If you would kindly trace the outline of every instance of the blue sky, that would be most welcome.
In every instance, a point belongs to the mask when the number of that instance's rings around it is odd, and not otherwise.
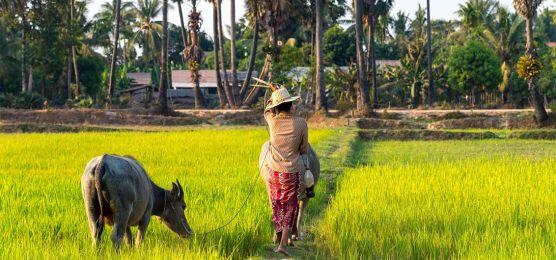
[[[458,17],[454,13],[458,10],[459,4],[465,3],[465,0],[430,0],[431,4],[431,19],[454,19]],[[417,10],[418,4],[421,4],[424,8],[426,5],[426,0],[395,0],[393,14],[400,10],[412,14]],[[201,0],[199,9],[201,10],[204,21],[201,28],[210,35],[212,35],[212,7],[207,1]],[[229,11],[230,5],[230,0],[223,0],[223,19],[224,25],[230,25],[230,15]],[[103,0],[95,0],[90,2],[89,9],[89,16],[93,16],[98,11],[100,6],[107,1]],[[179,24],[179,15],[176,5],[174,8],[169,11],[169,21],[175,24]],[[236,20],[243,16],[244,12],[243,0],[236,0]],[[512,0],[498,0],[501,4],[509,8],[513,11]],[[553,0],[545,0],[543,7],[550,7],[554,8],[556,4]],[[186,4],[183,6],[185,15],[191,10],[190,6]]]

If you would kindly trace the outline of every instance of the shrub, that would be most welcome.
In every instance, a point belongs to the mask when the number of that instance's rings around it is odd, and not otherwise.
[[[0,107],[4,107],[22,109],[40,109],[44,107],[45,101],[48,100],[41,95],[36,93],[24,93],[20,95],[15,95],[7,93],[5,94],[0,94]]]

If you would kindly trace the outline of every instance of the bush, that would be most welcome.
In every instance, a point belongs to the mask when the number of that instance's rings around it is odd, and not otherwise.
[[[67,100],[65,105],[70,108],[92,108],[94,104],[94,102],[92,98],[88,96],[83,96],[73,99],[69,99]]]
[[[450,83],[459,91],[469,94],[476,94],[481,91],[487,91],[495,90],[502,80],[501,61],[494,52],[481,42],[475,41],[470,41],[464,46],[455,47],[451,55],[448,60],[448,74]]]
[[[39,109],[43,108],[47,99],[39,94],[35,93],[24,93],[20,95],[15,95],[7,93],[5,94],[0,94],[0,107],[14,108],[21,109]]]

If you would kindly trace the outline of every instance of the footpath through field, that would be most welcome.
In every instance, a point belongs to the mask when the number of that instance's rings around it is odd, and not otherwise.
[[[316,188],[316,197],[310,200],[308,205],[303,227],[303,241],[294,241],[295,246],[288,249],[291,254],[291,258],[297,259],[302,258],[313,258],[322,257],[317,250],[316,242],[315,240],[316,236],[315,232],[316,226],[326,210],[333,195],[335,194],[337,181],[346,168],[358,166],[359,162],[364,156],[359,150],[360,143],[357,140],[357,128],[343,128],[337,133],[325,141],[319,143],[315,150],[321,151],[319,155],[321,166],[321,173],[319,181]],[[262,246],[251,259],[283,259],[282,255],[272,252],[277,245],[270,243]]]

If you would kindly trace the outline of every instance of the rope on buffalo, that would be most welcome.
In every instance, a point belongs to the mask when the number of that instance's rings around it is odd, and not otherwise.
[[[238,217],[240,212],[244,209],[245,205],[252,195],[260,173],[264,164],[265,163],[261,163],[258,171],[251,186],[247,196],[238,210],[232,217],[231,219],[222,225],[218,227],[208,231],[197,233],[199,232],[193,232],[193,234],[197,236],[206,235],[222,229],[230,224]],[[263,162],[266,161],[267,156],[270,149],[270,145],[269,144],[269,149],[266,150],[263,158]],[[263,106],[265,106],[267,101],[267,97],[268,89],[265,93],[265,96]],[[267,124],[266,129],[270,139],[270,133]],[[182,223],[184,227],[186,226]]]

